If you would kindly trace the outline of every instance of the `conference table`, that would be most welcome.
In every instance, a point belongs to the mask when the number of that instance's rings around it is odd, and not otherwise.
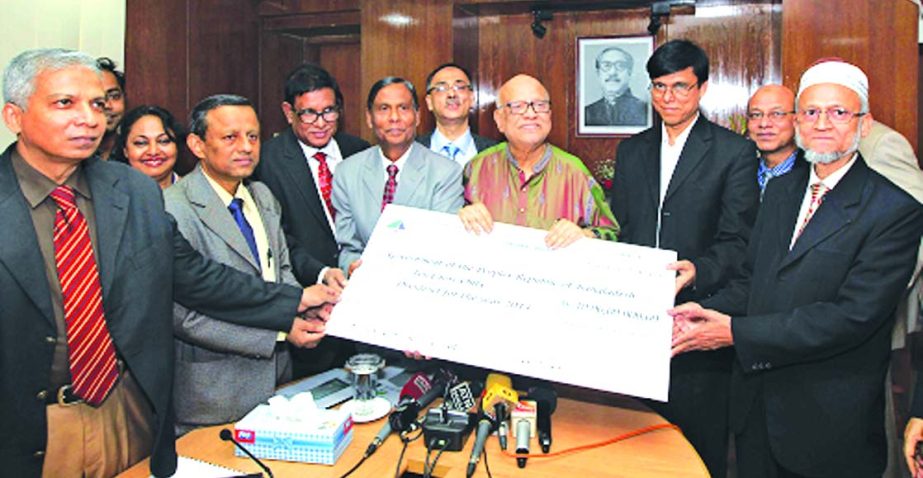
[[[515,458],[502,454],[496,437],[490,437],[485,448],[492,476],[496,478],[550,478],[681,477],[700,478],[709,476],[703,463],[691,445],[677,428],[662,428],[596,448],[545,458],[534,438],[531,444],[531,452],[536,455],[529,459],[525,468],[519,470]],[[611,394],[594,394],[589,398],[560,398],[553,418],[552,453],[609,440],[651,426],[666,424],[665,420],[635,399]],[[353,441],[334,466],[264,460],[277,478],[294,477],[338,478],[358,462],[366,448],[384,422],[380,420],[371,423],[355,424]],[[249,473],[260,472],[260,468],[249,459],[236,457],[231,443],[220,440],[219,433],[223,425],[195,430],[177,440],[177,454]],[[393,478],[402,446],[400,439],[393,435],[350,477]],[[464,478],[474,436],[472,432],[462,452],[446,452],[440,457],[433,476],[437,478]],[[401,470],[422,475],[426,449],[422,438],[411,443],[402,460]],[[148,478],[149,474],[148,461],[144,460],[119,476],[123,478]],[[487,477],[482,458],[475,473],[474,478]]]

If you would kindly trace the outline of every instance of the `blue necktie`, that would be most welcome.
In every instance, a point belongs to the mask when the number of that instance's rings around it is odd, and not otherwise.
[[[460,152],[460,148],[450,143],[445,145],[444,145],[442,149],[446,156],[450,159],[455,160],[456,155]]]
[[[234,198],[229,205],[228,208],[237,224],[253,255],[258,268],[261,268],[259,255],[253,230],[244,215],[242,210],[243,204],[243,200],[240,198]]]

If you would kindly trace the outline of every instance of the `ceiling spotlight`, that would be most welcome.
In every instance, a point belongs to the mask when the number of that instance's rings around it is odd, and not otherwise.
[[[547,28],[541,23],[544,21],[548,21],[552,20],[552,12],[539,9],[532,10],[533,17],[533,21],[531,25],[531,29],[536,38],[543,39],[547,32]]]

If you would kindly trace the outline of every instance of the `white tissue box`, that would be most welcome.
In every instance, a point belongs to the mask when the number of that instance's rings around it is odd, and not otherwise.
[[[307,410],[303,416],[291,417],[279,417],[273,413],[269,405],[260,405],[235,424],[234,437],[259,458],[333,465],[353,439],[353,423],[349,413],[338,410]],[[236,456],[246,456],[235,446]]]

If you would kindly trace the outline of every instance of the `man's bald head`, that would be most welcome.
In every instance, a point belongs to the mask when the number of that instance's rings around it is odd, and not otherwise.
[[[774,166],[787,158],[794,150],[795,117],[794,113],[795,95],[790,89],[782,85],[771,84],[759,88],[749,100],[747,112],[748,120],[748,135],[756,144],[762,156],[770,167]]]
[[[498,94],[497,108],[494,113],[494,118],[499,131],[505,135],[511,147],[515,150],[532,150],[545,143],[551,128],[550,96],[548,91],[540,81],[528,75],[521,74],[513,77],[502,85]]]

